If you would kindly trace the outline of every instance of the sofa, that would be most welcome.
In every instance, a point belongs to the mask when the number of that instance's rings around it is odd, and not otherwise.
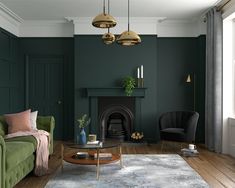
[[[34,169],[35,161],[35,154],[37,143],[36,139],[32,136],[25,136],[7,139],[8,140],[4,140],[4,135],[8,134],[7,133],[8,126],[5,121],[3,116],[0,116],[0,188],[10,188],[15,185],[28,174]],[[49,152],[50,156],[53,152],[53,132],[55,125],[55,119],[51,116],[37,116],[37,129],[41,129],[46,131],[50,133],[50,137]]]

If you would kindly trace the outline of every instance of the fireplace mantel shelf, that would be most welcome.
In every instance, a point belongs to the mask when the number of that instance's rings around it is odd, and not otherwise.
[[[124,91],[124,88],[120,87],[109,87],[107,88],[85,88],[87,93],[87,97],[126,97],[126,95]],[[135,88],[131,96],[131,97],[135,97],[144,98],[145,96],[145,92],[147,88]]]

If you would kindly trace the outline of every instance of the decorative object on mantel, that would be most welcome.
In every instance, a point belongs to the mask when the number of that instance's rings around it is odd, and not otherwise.
[[[131,135],[132,140],[135,141],[141,141],[143,138],[144,137],[143,132],[141,133],[137,132],[133,132]]]
[[[88,125],[89,125],[91,119],[87,117],[87,114],[84,114],[81,118],[77,119],[77,121],[79,124],[80,132],[78,136],[77,134],[77,142],[82,145],[85,145],[86,143],[86,134],[84,128]]]
[[[113,43],[115,40],[115,35],[112,33],[110,33],[110,28],[108,28],[108,33],[105,33],[102,37],[103,42],[108,45]],[[108,0],[108,16],[110,13],[110,0]]]
[[[126,96],[131,96],[132,92],[133,94],[133,89],[135,88],[136,82],[135,84],[135,79],[133,77],[129,76],[128,76],[124,78],[123,81],[123,86],[125,89]]]
[[[144,83],[143,72],[143,65],[140,66],[142,67],[137,67],[137,87],[142,88],[144,87]]]
[[[125,46],[131,46],[141,43],[141,39],[138,34],[133,31],[130,30],[129,16],[130,8],[129,3],[130,5],[129,0],[128,1],[128,30],[123,32],[118,38],[117,41],[118,44]]]
[[[105,0],[103,0],[103,13],[102,13],[98,15],[93,19],[92,24],[94,27],[103,28],[110,28],[116,26],[117,23],[113,16],[110,15],[105,13]]]
[[[193,84],[193,109],[195,112],[196,98],[196,77],[195,72],[192,77],[191,74],[188,74],[185,82],[191,84]]]

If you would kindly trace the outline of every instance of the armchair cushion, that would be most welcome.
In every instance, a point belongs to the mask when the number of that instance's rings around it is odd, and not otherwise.
[[[161,130],[161,138],[164,140],[179,141],[184,141],[185,139],[185,134],[184,129],[180,128],[168,128]]]

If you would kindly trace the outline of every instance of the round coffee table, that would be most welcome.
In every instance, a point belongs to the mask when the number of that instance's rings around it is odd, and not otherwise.
[[[92,145],[87,145],[89,144],[84,145],[80,145],[75,143],[65,143],[61,144],[61,166],[63,171],[63,161],[65,161],[73,164],[84,165],[96,165],[97,167],[97,169],[96,178],[99,179],[99,171],[100,165],[113,163],[119,161],[120,161],[120,165],[122,169],[122,150],[121,143],[118,141],[104,141],[106,142],[102,142],[102,144]],[[77,152],[74,152],[70,154],[65,154],[64,156],[64,150],[65,148],[69,149],[75,149],[76,151],[83,150],[87,150],[89,154],[94,154],[96,151],[97,155],[97,159],[93,158],[94,157],[82,158],[75,158]],[[108,149],[110,148],[117,148],[117,153],[111,153],[112,155],[113,156],[109,159],[104,159],[100,158],[100,154],[103,149]]]

